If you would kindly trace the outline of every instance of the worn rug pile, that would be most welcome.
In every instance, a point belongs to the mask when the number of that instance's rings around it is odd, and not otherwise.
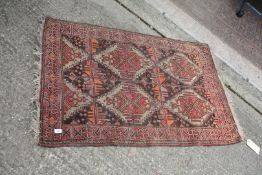
[[[182,146],[205,145],[223,145],[239,142],[240,138],[222,86],[218,78],[208,45],[195,42],[186,42],[114,29],[85,24],[62,21],[46,17],[43,33],[40,103],[40,126],[39,145],[47,147],[74,146]]]

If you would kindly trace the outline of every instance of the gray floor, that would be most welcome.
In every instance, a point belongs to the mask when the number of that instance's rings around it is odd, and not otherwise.
[[[92,0],[86,1],[82,0],[38,1],[29,0],[15,1],[8,1],[0,0],[0,129],[0,174],[27,174],[124,174],[250,174],[262,174],[262,160],[261,155],[257,155],[247,147],[244,141],[234,145],[214,147],[154,147],[150,148],[120,147],[106,147],[96,148],[92,147],[70,148],[60,148],[50,149],[37,146],[34,139],[34,133],[31,128],[36,117],[35,106],[32,101],[35,89],[33,82],[34,74],[37,70],[36,62],[37,58],[32,54],[39,46],[37,32],[41,25],[42,16],[47,15],[62,19],[119,28],[149,34],[160,35],[149,26],[128,10],[132,8],[128,4],[125,8],[115,1]],[[217,68],[224,84],[240,84],[241,88],[226,89],[227,94],[242,127],[246,138],[252,138],[258,145],[262,145],[262,115],[255,108],[262,109],[260,104],[247,104],[239,94],[249,91],[249,96],[244,96],[252,102],[256,98],[256,94],[261,95],[240,78],[236,78],[237,75],[222,62],[215,58]],[[173,30],[180,39],[188,39],[192,38],[174,25],[161,20],[169,29]],[[140,4],[140,8],[145,7]],[[157,17],[162,18],[155,13]]]
[[[174,3],[185,11],[191,16],[213,32],[214,34],[218,36],[231,47],[235,49],[241,54],[247,58],[256,66],[262,69],[262,17],[257,15],[249,6],[245,5],[245,13],[242,18],[238,18],[235,14],[240,5],[242,0],[221,0],[217,1],[211,0],[172,0]]]

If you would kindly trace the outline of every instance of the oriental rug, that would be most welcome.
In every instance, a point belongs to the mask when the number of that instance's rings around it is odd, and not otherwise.
[[[71,146],[182,146],[205,145],[222,145],[235,143],[241,140],[222,86],[219,80],[208,45],[202,43],[181,41],[97,26],[63,21],[46,17],[44,26],[42,50],[43,49],[41,77],[40,104],[40,128],[39,145],[48,147]]]

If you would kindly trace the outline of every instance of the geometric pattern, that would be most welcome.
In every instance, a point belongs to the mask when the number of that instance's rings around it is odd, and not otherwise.
[[[40,145],[46,146],[105,145],[128,145],[132,146],[161,145],[173,145],[177,146],[190,145],[218,145],[238,142],[240,138],[221,85],[217,77],[209,51],[206,45],[202,44],[176,41],[111,29],[56,20],[48,18],[45,23],[43,41],[43,56],[41,96],[41,128]],[[62,133],[54,133],[54,129],[62,129]]]
[[[196,64],[195,64],[186,57],[185,55],[181,54],[175,54],[170,57],[159,63],[161,69],[167,73],[171,76],[175,78],[185,84],[192,85],[199,77],[202,73],[200,69],[198,68]]]
[[[178,94],[173,98],[166,103],[166,107],[170,110],[169,111],[177,115],[188,122],[194,126],[203,126],[204,124],[214,112],[216,110],[215,109],[208,101],[204,99],[198,94],[192,90],[188,89],[184,90]]]

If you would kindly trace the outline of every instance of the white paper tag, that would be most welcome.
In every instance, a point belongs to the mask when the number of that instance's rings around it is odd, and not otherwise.
[[[260,153],[260,147],[255,144],[251,139],[247,139],[247,144],[252,150],[258,154]]]
[[[54,129],[54,133],[58,134],[62,133],[62,129]]]

